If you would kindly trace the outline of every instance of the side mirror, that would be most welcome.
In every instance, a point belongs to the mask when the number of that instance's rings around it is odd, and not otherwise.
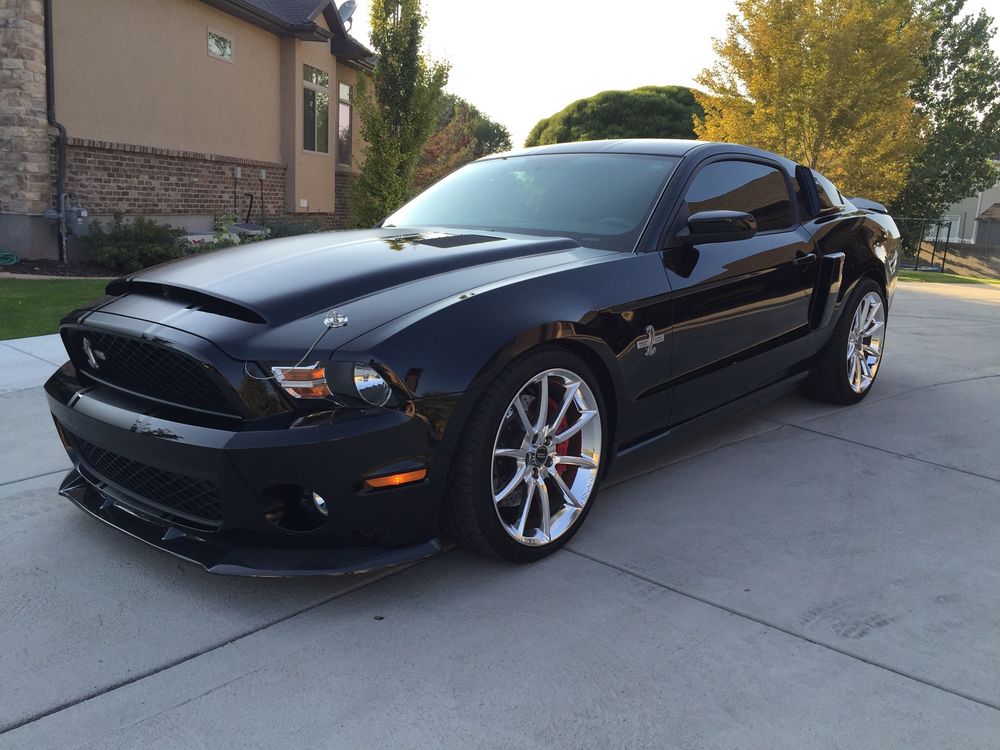
[[[687,221],[687,232],[682,232],[678,238],[685,244],[691,245],[741,240],[749,239],[754,236],[757,230],[756,218],[751,213],[724,210],[698,212],[690,216]]]

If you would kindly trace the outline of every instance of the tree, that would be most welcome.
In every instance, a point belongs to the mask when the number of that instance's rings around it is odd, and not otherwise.
[[[511,149],[511,137],[506,127],[492,120],[462,98],[452,94],[444,94],[439,100],[437,111],[437,125],[424,147],[415,173],[414,188],[420,191],[475,158]]]
[[[409,198],[417,161],[435,124],[436,108],[448,75],[448,65],[431,61],[421,53],[422,35],[426,20],[421,12],[420,0],[371,0],[371,42],[378,59],[370,78],[359,80],[357,96],[362,135],[367,144],[361,171],[352,186],[350,195],[353,219],[358,226],[374,226]]]
[[[575,101],[559,112],[538,122],[530,132],[524,146],[529,146],[585,140],[642,137],[675,138],[694,138],[693,116],[703,113],[689,88],[678,86],[647,86],[628,91],[605,91],[588,98]]]
[[[903,186],[911,161],[922,148],[919,117],[909,90],[921,72],[921,59],[929,45],[930,30],[928,20],[915,13],[912,0],[737,0],[735,13],[728,17],[726,37],[713,43],[719,60],[695,79],[706,91],[694,93],[706,114],[696,120],[695,130],[701,139],[744,143],[775,151],[826,174],[848,195],[859,195],[888,203]]]
[[[989,44],[995,33],[992,20],[983,10],[977,15],[959,16],[966,0],[927,0],[920,10],[933,26],[930,48],[923,60],[923,72],[911,88],[911,94],[924,118],[925,149],[911,160],[908,181],[891,207],[896,216],[938,219],[948,206],[995,184],[999,176],[992,159],[1000,153],[1000,62]]]
[[[451,94],[445,94],[439,99],[438,110],[437,130],[443,129],[453,120],[464,115],[468,116],[472,133],[476,141],[475,158],[512,149],[511,135],[506,127],[488,117],[473,105],[461,97]]]
[[[434,132],[427,141],[416,170],[414,185],[417,190],[422,190],[453,171],[476,158],[476,148],[478,144],[474,134],[471,114],[466,110],[453,117],[443,128]]]

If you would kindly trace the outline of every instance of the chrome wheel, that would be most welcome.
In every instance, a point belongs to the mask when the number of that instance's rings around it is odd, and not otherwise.
[[[549,544],[564,535],[580,517],[595,488],[601,458],[602,424],[597,399],[584,379],[567,369],[549,369],[536,375],[523,385],[507,407],[494,441],[491,474],[494,508],[506,533],[521,545],[534,546]]]
[[[885,326],[885,311],[881,296],[876,292],[868,292],[861,300],[854,315],[848,337],[847,358],[846,362],[848,382],[852,390],[858,394],[864,393],[871,385],[875,377],[882,356]]]

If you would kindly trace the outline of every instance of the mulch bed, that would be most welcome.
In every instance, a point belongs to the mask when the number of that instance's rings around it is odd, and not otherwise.
[[[0,266],[0,274],[7,273],[13,275],[36,275],[58,277],[107,277],[115,274],[89,261],[81,261],[62,264],[55,260],[22,260],[17,263],[9,266]]]

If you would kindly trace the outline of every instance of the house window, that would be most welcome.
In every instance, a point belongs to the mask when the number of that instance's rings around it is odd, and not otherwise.
[[[322,153],[329,153],[329,123],[330,115],[329,74],[309,65],[303,65],[304,92],[303,101],[304,112],[303,123],[303,148],[307,151]]]
[[[345,166],[351,166],[352,146],[352,105],[351,98],[352,90],[349,84],[339,83],[338,135],[338,163]]]
[[[232,63],[234,60],[234,46],[232,38],[213,30],[209,30],[207,40],[208,55],[217,59]]]

